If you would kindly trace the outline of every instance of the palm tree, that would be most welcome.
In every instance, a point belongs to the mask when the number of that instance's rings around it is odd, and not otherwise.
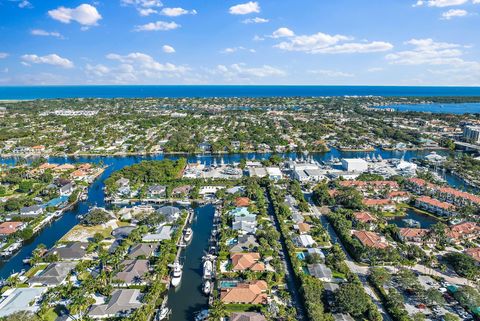
[[[225,304],[220,300],[215,300],[211,307],[209,311],[209,320],[216,321],[220,321],[227,313]]]

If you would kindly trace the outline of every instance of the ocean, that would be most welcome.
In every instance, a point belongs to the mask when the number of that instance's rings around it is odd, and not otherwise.
[[[480,96],[480,87],[409,87],[387,86],[249,86],[241,86],[237,85],[227,86],[223,85],[213,86],[208,85],[190,86],[148,86],[144,85],[132,86],[109,86],[8,86],[0,87],[0,100],[21,100],[67,98],[136,98],[159,97],[184,98],[207,97],[302,97],[325,96],[408,96],[416,97],[429,96]]]

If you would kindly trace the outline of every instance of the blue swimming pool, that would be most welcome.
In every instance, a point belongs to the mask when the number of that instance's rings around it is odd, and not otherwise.
[[[298,259],[304,261],[306,258],[306,256],[304,252],[297,252],[296,256],[297,256]]]
[[[219,282],[219,287],[222,288],[232,288],[236,287],[239,282],[240,281],[232,280],[224,280]]]

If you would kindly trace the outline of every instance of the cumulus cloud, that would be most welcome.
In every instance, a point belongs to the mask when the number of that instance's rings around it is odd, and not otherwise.
[[[68,24],[73,21],[77,22],[83,26],[89,27],[90,26],[94,26],[98,24],[98,21],[102,19],[102,17],[95,7],[89,4],[82,4],[75,8],[67,8],[63,6],[53,10],[48,11],[49,16],[55,20]]]
[[[295,35],[294,32],[287,28],[280,28],[272,34],[272,38],[286,38],[288,39],[275,45],[274,47],[287,51],[293,51],[304,52],[312,54],[326,54],[349,53],[364,53],[381,52],[390,50],[393,48],[393,44],[384,41],[360,42],[353,42],[354,38],[343,35],[331,35],[320,32],[312,35]]]
[[[139,25],[135,27],[135,31],[164,31],[173,30],[181,27],[182,26],[174,22],[156,21],[158,22],[151,22],[143,25]]]
[[[243,4],[240,4],[230,7],[229,12],[230,14],[237,15],[244,15],[254,13],[259,13],[260,11],[260,6],[258,2],[255,2],[251,1]]]
[[[107,55],[107,59],[114,60],[118,61],[125,64],[135,65],[145,72],[169,72],[182,73],[188,70],[188,68],[181,66],[177,66],[173,64],[169,63],[164,64],[157,62],[154,58],[149,55],[143,53],[135,52],[124,56],[112,53]]]
[[[55,54],[51,54],[43,56],[39,56],[35,54],[26,54],[21,57],[22,61],[23,64],[28,66],[32,64],[47,64],[57,66],[68,69],[74,67],[74,66],[73,62],[68,59],[60,57],[59,55]]]
[[[174,8],[164,8],[161,10],[161,14],[167,16],[171,17],[175,17],[189,14],[193,15],[197,14],[197,11],[195,10],[188,10],[178,7]]]
[[[265,65],[258,67],[249,67],[242,63],[238,64],[233,64],[229,66],[223,65],[218,65],[213,72],[213,74],[222,76],[229,81],[231,81],[254,78],[261,78],[270,77],[285,76],[286,72],[280,69],[273,67],[269,65]]]
[[[412,39],[404,43],[413,47],[412,49],[393,53],[387,55],[386,58],[391,64],[410,65],[415,65],[428,64],[432,65],[455,64],[461,60],[460,58],[463,54],[460,45],[456,44],[441,42],[436,42],[432,39],[429,38],[425,39]]]
[[[152,14],[158,13],[158,12],[157,8],[161,7],[163,5],[161,1],[157,0],[121,0],[121,5],[124,6],[133,6],[138,12],[141,16],[148,16]]]
[[[42,29],[32,29],[30,33],[35,36],[49,36],[59,38],[63,38],[63,36],[58,32],[54,31],[52,32],[46,31]]]
[[[162,48],[163,52],[168,53],[175,53],[176,51],[172,46],[168,45],[164,45]]]
[[[449,20],[455,17],[461,17],[469,15],[467,14],[469,13],[465,10],[461,9],[450,9],[442,14],[442,18],[446,20]]]
[[[254,49],[249,49],[242,46],[238,46],[240,47],[232,47],[226,48],[220,52],[224,54],[229,54],[234,53],[240,51],[247,51],[251,53],[255,53],[257,51]]]
[[[273,32],[272,35],[273,38],[292,37],[296,34],[293,31],[285,27],[281,27]]]
[[[247,24],[253,24],[268,23],[269,21],[268,19],[259,17],[254,17],[256,18],[249,18],[242,21],[242,23]]]
[[[0,52],[0,59],[4,59],[8,57],[9,55],[9,54],[4,52]]]
[[[445,7],[462,5],[470,1],[468,0],[430,0],[422,1],[424,0],[419,0],[413,5],[414,7],[423,6],[425,5],[431,7]],[[473,0],[474,3],[479,0]]]

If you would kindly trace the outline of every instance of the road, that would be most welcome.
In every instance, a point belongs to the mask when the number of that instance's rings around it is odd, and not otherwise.
[[[304,321],[308,320],[304,300],[302,296],[299,291],[301,286],[295,277],[292,263],[288,254],[288,250],[286,246],[284,237],[281,231],[280,225],[276,215],[275,215],[273,206],[270,197],[266,195],[268,202],[268,211],[270,218],[274,224],[276,229],[280,234],[280,243],[282,247],[283,256],[282,261],[284,265],[287,284],[292,297],[293,305],[295,306],[297,313],[297,321]]]
[[[370,297],[374,303],[377,307],[382,316],[384,321],[391,321],[390,317],[383,305],[381,301],[369,284],[367,280],[368,273],[369,267],[358,265],[351,257],[338,237],[335,231],[328,221],[325,215],[322,215],[318,209],[313,203],[309,195],[307,193],[306,198],[308,200],[312,215],[316,217],[320,220],[322,224],[329,234],[332,242],[340,245],[346,256],[346,263],[350,270],[358,276],[364,287],[365,291]]]

